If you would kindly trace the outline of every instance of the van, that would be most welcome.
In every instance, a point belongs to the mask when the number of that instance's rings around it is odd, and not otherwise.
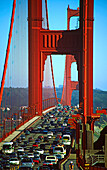
[[[60,146],[59,144],[57,147],[56,145],[53,149],[53,154],[57,156],[58,160],[59,159],[65,158],[64,157],[66,154],[66,150],[63,145]]]
[[[62,139],[62,143],[65,145],[71,145],[71,136],[67,134],[63,135]]]

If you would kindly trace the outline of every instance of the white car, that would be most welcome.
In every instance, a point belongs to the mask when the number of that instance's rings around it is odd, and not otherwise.
[[[9,161],[10,164],[15,165],[19,165],[20,161],[19,162],[18,158],[11,158]]]
[[[20,152],[24,152],[24,148],[23,147],[19,147],[17,151]]]
[[[57,158],[61,159],[64,158],[65,154],[66,156],[66,150],[62,144],[62,146],[60,145],[56,146],[53,148],[53,154],[57,156]]]
[[[44,150],[42,149],[37,149],[37,152],[41,154],[45,153],[44,152]]]
[[[62,139],[62,143],[65,145],[71,145],[71,136],[67,134],[63,135]]]
[[[49,140],[50,139],[52,138],[52,135],[49,135],[47,136]]]
[[[28,152],[27,155],[29,158],[34,158],[34,154],[32,152]]]
[[[53,132],[50,131],[46,134],[49,136],[53,136]]]
[[[67,126],[67,123],[63,123],[63,126]]]
[[[57,164],[57,162],[58,160],[56,156],[52,155],[48,156],[46,156],[45,161],[49,162],[47,161],[49,161],[53,163],[53,164]]]

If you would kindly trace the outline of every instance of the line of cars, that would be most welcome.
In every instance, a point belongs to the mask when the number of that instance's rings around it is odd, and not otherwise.
[[[24,134],[22,134],[14,143],[13,141],[14,150],[14,154],[18,154],[14,156],[13,155],[12,159],[18,159],[13,164],[13,166],[18,165],[19,165],[19,170],[21,170],[25,168],[31,169],[35,169],[39,170],[44,169],[58,169],[58,164],[60,160],[64,158],[69,151],[69,149],[71,146],[71,142],[72,130],[71,130],[69,125],[68,124],[68,119],[72,112],[70,107],[63,108],[62,106],[59,108],[56,107],[53,111],[48,113],[42,117],[41,116],[40,124],[38,125],[34,125],[31,127],[27,129],[25,129]],[[11,161],[10,164],[12,165]]]

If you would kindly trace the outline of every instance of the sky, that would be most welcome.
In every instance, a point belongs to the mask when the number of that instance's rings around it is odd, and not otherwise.
[[[106,51],[107,47],[107,36],[106,32],[107,28],[107,0],[94,0],[94,38],[93,59],[93,85],[94,89],[96,88],[107,91],[107,75],[106,77],[107,67],[106,65],[107,61],[107,55]],[[66,30],[67,28],[67,9],[69,3],[70,7],[70,8],[75,9],[79,6],[79,1],[77,0],[47,0],[48,2],[49,23],[49,26],[51,30]],[[5,57],[9,31],[11,14],[12,10],[12,6],[13,0],[6,0],[4,1],[0,0],[0,81],[1,79],[3,70],[4,62]],[[56,86],[62,85],[63,83],[64,68],[65,56],[53,56],[53,63],[55,79]],[[77,18],[73,18],[75,19],[71,19],[70,25],[70,29],[76,29],[77,27]],[[71,67],[73,71],[72,80],[77,80],[77,74],[76,65],[74,62],[74,66]],[[24,72],[23,75],[25,74],[25,80],[23,80],[23,84],[27,87],[27,72]],[[15,81],[17,85],[18,83],[18,79],[17,77]],[[27,66],[27,62],[26,60],[26,64]],[[18,74],[19,73],[15,74],[18,75]],[[18,85],[21,86],[21,85],[22,84]]]

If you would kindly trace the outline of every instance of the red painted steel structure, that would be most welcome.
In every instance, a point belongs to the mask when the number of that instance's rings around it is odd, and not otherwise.
[[[42,104],[42,82],[43,78],[44,62],[46,58],[46,55],[57,54],[65,54],[74,55],[77,62],[79,73],[79,87],[80,95],[79,93],[80,105],[81,107],[85,117],[85,123],[87,120],[87,116],[91,116],[93,113],[93,0],[80,0],[80,28],[76,30],[59,31],[57,30],[48,30],[42,29],[42,4],[41,0],[29,0],[28,3],[28,12],[29,34],[29,106],[32,105],[38,104],[37,110],[39,114],[40,115],[41,115],[42,107],[41,102]]]
[[[8,63],[9,56],[10,50],[11,41],[12,35],[13,26],[15,13],[16,4],[16,0],[13,1],[13,6],[11,20],[10,28],[8,42],[7,46],[6,55],[4,67],[2,79],[1,83],[0,94],[0,107],[1,105],[1,104],[3,92],[5,81],[6,74]]]
[[[28,87],[29,93],[29,106],[33,106],[33,105],[37,104],[37,109],[38,115],[42,115],[42,86],[41,71],[41,67],[42,67],[41,63],[42,61],[40,51],[40,43],[41,45],[40,36],[40,31],[42,28],[42,0],[28,0],[28,32],[29,50],[29,74],[28,78],[29,83]]]

